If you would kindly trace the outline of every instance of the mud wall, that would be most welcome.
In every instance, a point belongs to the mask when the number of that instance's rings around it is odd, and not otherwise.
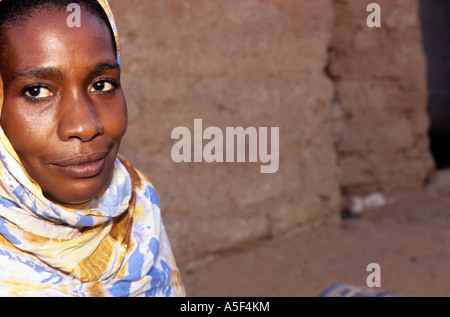
[[[342,173],[341,184],[345,198],[350,198],[349,205],[355,207],[355,198],[359,201],[357,208],[361,208],[361,199],[376,194],[386,203],[422,190],[423,180],[427,178],[434,167],[434,163],[429,152],[427,105],[426,60],[423,52],[417,0],[397,1],[377,1],[381,8],[381,28],[368,28],[365,22],[367,15],[366,8],[370,1],[334,0],[335,26],[330,47],[330,64],[328,70],[334,81],[336,91],[335,106],[339,112],[342,130],[336,148]]]
[[[276,235],[338,219],[341,208],[348,205],[351,197],[380,193],[387,202],[403,195],[419,191],[433,164],[428,150],[426,106],[425,70],[415,1],[381,1],[383,26],[377,30],[366,27],[366,1],[248,0],[215,1],[197,0],[137,0],[127,1],[111,0],[118,25],[122,47],[123,83],[129,109],[129,128],[120,151],[149,177],[159,193],[165,223],[178,261],[182,264],[204,255]],[[176,141],[170,137],[174,127],[185,127],[194,132],[194,119],[202,119],[203,129],[213,125],[225,132],[226,127],[279,127],[279,168],[276,173],[262,174],[259,169],[263,162],[207,162],[175,163],[170,153]]]

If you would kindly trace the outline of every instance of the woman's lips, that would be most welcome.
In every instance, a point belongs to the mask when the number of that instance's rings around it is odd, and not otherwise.
[[[75,156],[52,164],[51,165],[55,166],[68,176],[75,178],[87,178],[94,177],[101,173],[105,164],[108,152],[99,152],[91,154]]]

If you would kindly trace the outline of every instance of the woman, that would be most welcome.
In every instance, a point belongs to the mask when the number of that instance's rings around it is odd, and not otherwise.
[[[126,105],[120,82],[120,56],[116,30],[110,9],[106,0],[0,0],[0,220],[0,296],[184,296],[184,290],[160,215],[159,203],[154,189],[144,176],[117,153],[127,125]],[[81,26],[69,27],[67,7],[75,1],[81,8]]]

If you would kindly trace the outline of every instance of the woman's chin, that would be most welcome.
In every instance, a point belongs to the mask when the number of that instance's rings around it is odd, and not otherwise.
[[[83,205],[103,195],[103,194],[109,183],[109,179],[108,181],[104,181],[94,184],[87,184],[85,183],[76,187],[69,191],[60,192],[56,193],[44,193],[44,196],[51,201],[57,204],[67,206]]]

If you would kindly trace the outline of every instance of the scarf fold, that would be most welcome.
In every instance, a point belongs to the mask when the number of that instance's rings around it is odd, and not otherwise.
[[[0,296],[186,296],[161,217],[159,201],[154,188],[142,173],[134,169],[126,159],[119,156],[116,160],[112,178],[109,185],[101,195],[85,204],[68,207],[53,203],[44,196],[38,184],[29,177],[7,137],[0,127]],[[118,38],[113,16],[106,0],[99,0],[110,20],[118,48]],[[0,75],[0,110],[3,103],[3,93],[2,80]]]

